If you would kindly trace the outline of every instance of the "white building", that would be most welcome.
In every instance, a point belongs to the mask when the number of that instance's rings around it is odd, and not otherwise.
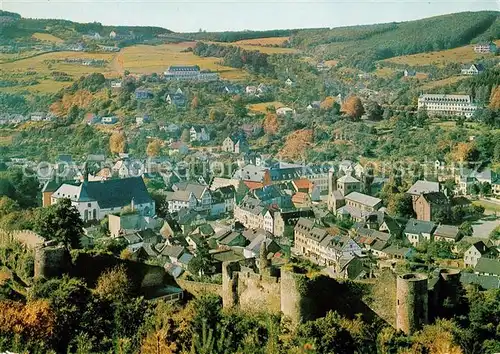
[[[196,127],[192,126],[190,130],[190,140],[191,142],[198,141],[202,142],[203,141],[209,141],[210,137],[207,131],[204,127]]]
[[[472,116],[477,109],[477,105],[472,102],[471,96],[467,95],[457,95],[435,94],[422,94],[418,100],[418,110],[426,110],[429,115],[449,115],[464,116],[468,118]]]
[[[140,215],[149,216],[155,216],[155,202],[150,196],[144,183],[141,177],[133,177],[121,179],[113,179],[102,181],[84,181],[83,183],[73,184],[63,183],[51,196],[51,204],[55,204],[60,199],[67,198],[71,200],[73,206],[77,208],[83,221],[103,219],[106,215],[119,212],[128,207],[139,212]]]

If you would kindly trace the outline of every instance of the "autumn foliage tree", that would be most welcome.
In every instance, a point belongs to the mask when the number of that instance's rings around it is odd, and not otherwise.
[[[365,112],[363,105],[360,98],[356,96],[350,96],[344,103],[341,108],[341,112],[342,112],[347,115],[354,119],[359,119]]]
[[[128,278],[126,270],[124,266],[118,266],[105,272],[98,278],[97,285],[94,291],[101,298],[111,301],[122,301],[128,298],[130,294],[130,281]]]
[[[500,109],[500,86],[495,86],[497,87],[493,88],[491,93],[490,100],[489,108],[496,110]]]
[[[276,113],[268,112],[265,117],[263,123],[263,127],[264,131],[266,134],[270,134],[272,135],[277,133],[280,125],[279,122],[278,117]]]
[[[162,145],[160,140],[156,139],[155,139],[148,143],[146,150],[147,155],[150,157],[155,157],[159,155]]]
[[[46,300],[36,300],[24,304],[19,302],[9,301],[0,301],[0,333],[14,334],[18,334],[30,340],[48,340],[53,335],[55,325],[56,317],[49,304]]]
[[[121,132],[116,132],[112,134],[109,141],[111,154],[112,153],[113,153],[117,154],[125,152],[126,146],[126,137],[124,133],[124,132],[119,131]]]

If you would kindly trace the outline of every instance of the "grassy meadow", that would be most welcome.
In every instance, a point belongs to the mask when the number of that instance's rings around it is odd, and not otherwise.
[[[493,58],[495,54],[479,54],[474,52],[474,45],[468,45],[458,48],[433,52],[402,56],[392,58],[384,60],[386,62],[411,66],[417,66],[434,65],[442,67],[450,63],[458,63],[467,64],[485,58]],[[500,40],[496,40],[495,44],[500,45]]]

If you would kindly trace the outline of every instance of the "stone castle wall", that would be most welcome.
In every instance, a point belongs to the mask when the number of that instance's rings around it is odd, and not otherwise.
[[[237,290],[238,304],[241,309],[248,310],[253,310],[258,309],[263,311],[279,313],[281,310],[281,289],[280,278],[252,273],[253,272],[239,272],[237,278]]]
[[[221,297],[223,293],[221,284],[205,283],[193,281],[190,281],[182,279],[176,279],[177,284],[184,290],[189,293],[193,295],[194,297],[198,297],[206,293],[213,294],[217,295]]]
[[[40,246],[45,242],[44,238],[43,238],[34,232],[29,230],[22,230],[8,231],[0,228],[0,245],[6,245],[11,242],[18,242],[24,245],[29,248],[33,249]]]
[[[407,334],[411,334],[420,329],[424,325],[428,323],[428,279],[426,275],[414,273],[409,273],[399,276],[397,279],[396,298],[397,296],[396,309],[396,329],[402,331]]]

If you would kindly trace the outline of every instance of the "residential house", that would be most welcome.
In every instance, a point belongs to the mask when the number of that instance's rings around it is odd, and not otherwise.
[[[139,88],[135,90],[135,98],[139,100],[146,99],[150,99],[154,97],[154,96],[151,90],[147,89]]]
[[[498,175],[489,168],[485,168],[481,170],[474,170],[466,168],[461,168],[459,173],[455,175],[455,193],[461,195],[469,195],[472,193],[472,189],[475,184],[487,183],[491,185],[493,194],[497,194],[494,185],[499,183],[500,175]]]
[[[177,191],[173,192],[166,192],[166,197],[165,199],[168,204],[168,209],[170,213],[177,212],[182,209],[194,210],[197,204],[197,200],[193,193],[189,191]]]
[[[319,101],[314,101],[310,103],[306,108],[308,110],[314,110],[312,109],[316,110],[321,108],[321,102]]]
[[[101,121],[99,117],[95,114],[91,113],[87,113],[85,116],[84,120],[87,125],[93,125],[98,123]]]
[[[249,245],[244,248],[243,252],[244,258],[254,258],[259,257],[261,248],[264,243],[268,254],[266,256],[273,253],[273,255],[281,250],[281,248],[268,234],[264,232],[265,233],[257,233]]]
[[[247,239],[246,239],[240,231],[225,230],[224,232],[217,236],[216,243],[217,241],[217,245],[221,246],[234,247],[243,247],[247,245],[248,243]]]
[[[122,87],[122,82],[120,81],[112,81],[110,85],[111,85],[111,89],[118,90],[116,89],[121,89]]]
[[[236,192],[235,187],[231,185],[227,186],[220,187],[212,191],[212,202],[210,215],[219,215],[225,213],[233,212],[236,201]]]
[[[137,116],[135,120],[136,121],[136,125],[139,126],[143,125],[144,123],[148,123],[150,121],[150,117],[148,115],[145,115],[141,116]]]
[[[173,105],[177,107],[183,107],[185,106],[187,102],[187,98],[186,97],[180,88],[175,92],[173,93],[167,93],[165,96],[165,102],[170,105]]]
[[[457,226],[449,225],[439,225],[436,229],[434,233],[434,241],[439,241],[456,242],[460,240],[461,234],[459,229]]]
[[[195,211],[207,211],[211,209],[212,201],[212,197],[211,192],[208,187],[197,183],[185,182],[180,182],[173,185],[172,188],[175,191],[185,191],[191,193],[195,196],[197,203],[196,201]]]
[[[404,247],[398,246],[400,245],[392,244],[394,245],[390,245],[381,251],[385,255],[384,258],[392,259],[397,260],[409,259],[409,258],[413,253],[414,255],[414,251],[412,248]]]
[[[302,208],[304,209],[287,210],[283,210],[279,211],[270,209],[274,212],[268,216],[272,216],[272,227],[269,226],[269,218],[267,228],[272,229],[271,233],[278,237],[282,237],[293,234],[293,229],[300,218],[315,218],[315,214],[313,210],[309,208]]]
[[[229,136],[223,141],[222,148],[221,150],[227,152],[238,154],[246,152],[250,149],[249,148],[245,135],[241,133],[236,133],[238,134],[233,134]]]
[[[450,203],[446,195],[442,192],[433,192],[424,194],[418,197],[415,203],[415,211],[418,220],[433,221],[440,217],[449,215],[450,211]]]
[[[316,226],[313,219],[300,218],[297,223],[294,229],[294,246],[292,250],[293,253],[304,256],[318,264],[328,266],[333,266],[336,271],[340,270],[340,261],[355,255],[362,257],[362,249],[353,239],[348,236],[331,235],[325,230]]]
[[[302,179],[297,179],[292,181],[292,183],[296,191],[299,192],[305,193],[309,196],[311,201],[320,201],[321,189],[308,179],[306,178],[300,178]]]
[[[245,89],[245,93],[248,95],[256,95],[257,93],[257,87],[255,86],[247,86]]]
[[[112,168],[112,172],[117,175],[121,178],[134,177],[140,176],[144,173],[143,169],[142,171],[143,165],[140,161],[135,160],[131,160],[126,158],[127,159],[121,159],[116,162]]]
[[[293,86],[294,84],[294,82],[289,78],[287,78],[286,82],[285,80],[285,85],[289,87]]]
[[[369,252],[378,258],[384,258],[388,255],[383,251],[389,244],[390,235],[386,233],[375,230],[361,227],[355,230],[356,237],[354,239],[356,243],[363,247],[366,252]]]
[[[498,252],[496,248],[487,246],[483,241],[478,241],[473,244],[465,251],[464,256],[464,266],[467,267],[475,268],[481,258],[494,259],[498,258]]]
[[[478,75],[483,72],[484,72],[485,69],[483,65],[481,64],[472,64],[472,65],[462,68],[461,73],[463,75]]]
[[[43,112],[34,112],[30,114],[30,120],[36,122],[45,121],[47,117],[47,114]]]
[[[405,228],[403,232],[405,236],[408,240],[413,246],[417,246],[419,244],[424,241],[428,241],[429,242],[433,241],[433,236],[436,226],[433,222],[413,219],[410,219],[407,223]]]
[[[481,257],[477,262],[476,266],[474,268],[474,273],[480,275],[489,276],[500,277],[500,261],[497,259],[491,259],[483,257]]]
[[[256,199],[249,196],[246,196],[239,204],[234,206],[234,218],[242,224],[247,228],[256,229],[263,228],[264,216],[267,210],[261,203],[260,201]]]
[[[155,216],[155,203],[149,194],[142,178],[138,177],[130,177],[132,178],[114,179],[94,182],[84,181],[83,183],[73,184],[64,183],[51,195],[51,204],[55,204],[59,199],[66,198],[71,199],[72,205],[77,208],[83,221],[94,220],[100,220],[109,214],[120,212],[126,208],[136,212],[140,215],[147,216]]]
[[[409,69],[405,69],[404,72],[404,77],[415,77],[416,75],[416,71]]]
[[[487,43],[481,43],[474,45],[474,52],[477,53],[485,54],[488,53],[496,53],[497,51],[497,47],[495,43],[491,42]]]
[[[122,215],[118,215],[108,214],[108,229],[112,237],[117,237],[128,233],[142,231],[149,229],[154,229],[156,226],[156,221],[150,217],[141,215],[137,213],[127,213]]]
[[[178,154],[185,155],[189,152],[189,148],[188,147],[184,142],[180,141],[174,141],[176,142],[172,142],[169,146],[169,155]]]
[[[283,107],[276,109],[276,114],[279,116],[285,117],[289,117],[295,114],[295,110],[291,108],[287,107]]]
[[[118,122],[118,118],[115,116],[106,116],[101,118],[101,124],[112,125],[112,124],[116,124]]]
[[[210,139],[208,132],[205,127],[192,126],[190,130],[190,142],[202,142],[209,141]]]

